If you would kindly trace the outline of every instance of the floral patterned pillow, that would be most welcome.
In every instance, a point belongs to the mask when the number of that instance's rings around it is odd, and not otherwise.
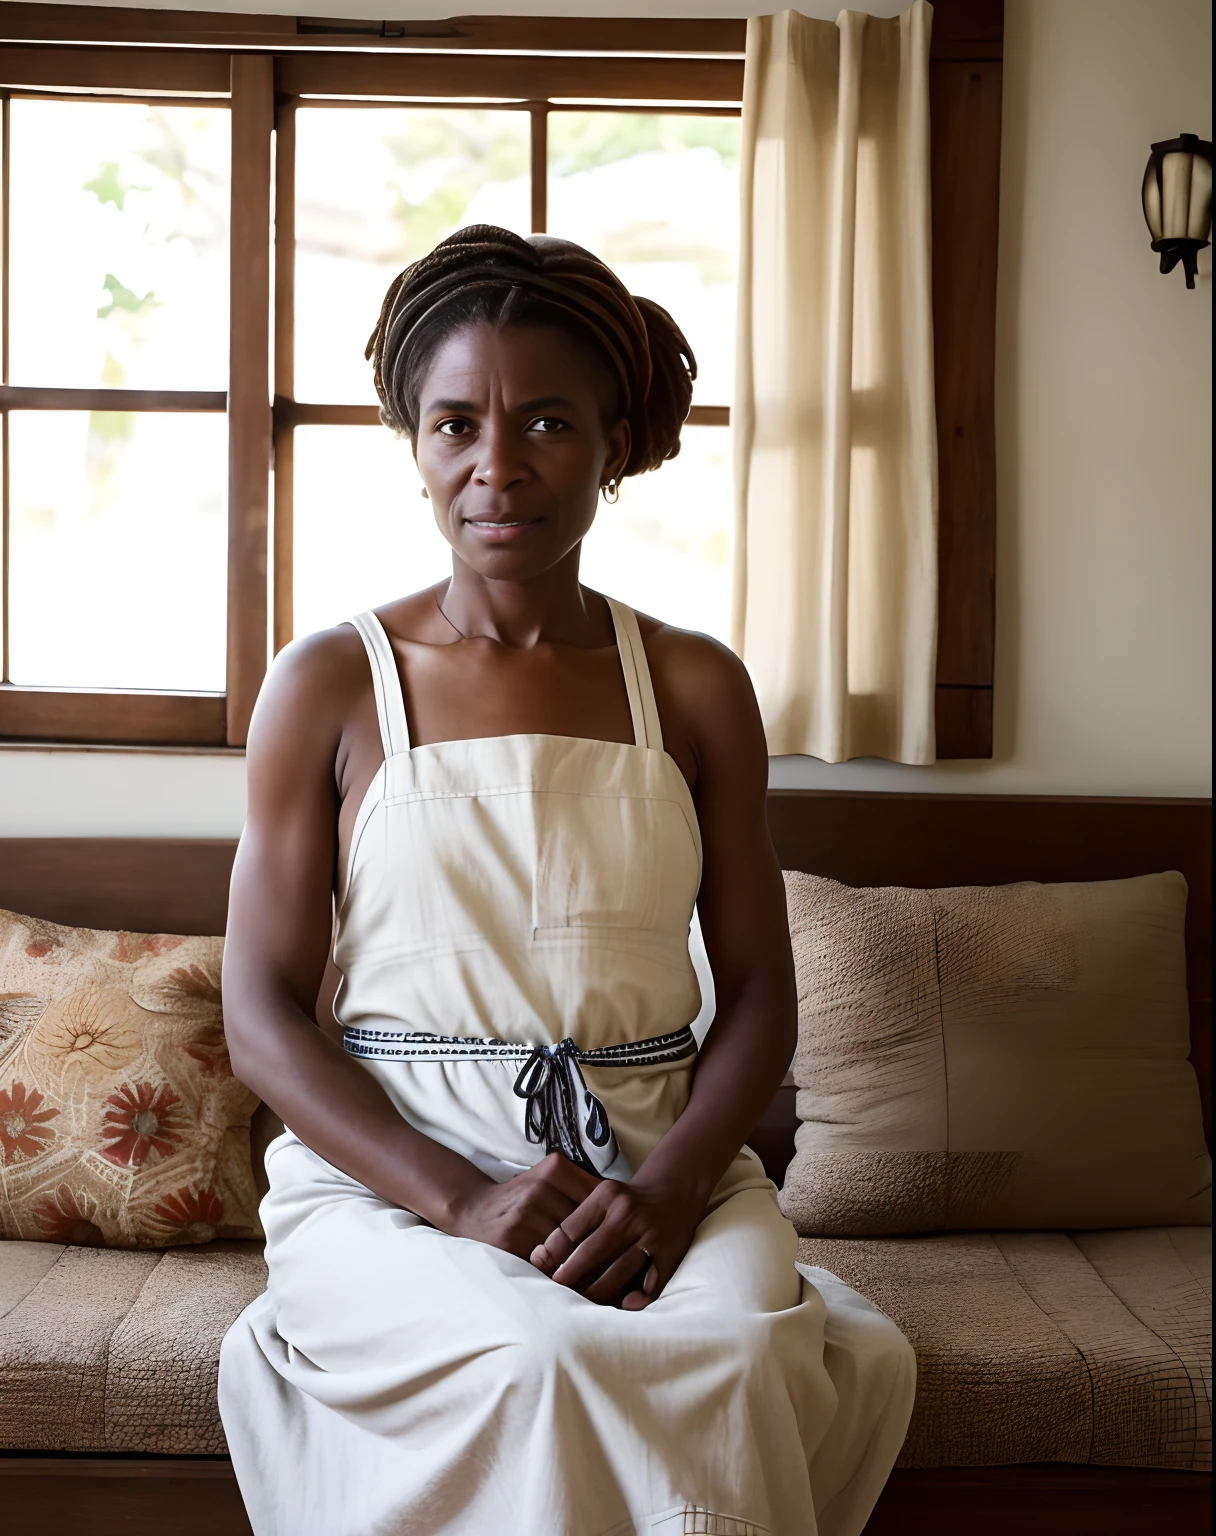
[[[0,911],[0,1237],[129,1248],[163,1247],[261,1235],[250,1155],[249,1120],[258,1100],[232,1074],[224,1038],[220,996],[222,939],[76,929]]]

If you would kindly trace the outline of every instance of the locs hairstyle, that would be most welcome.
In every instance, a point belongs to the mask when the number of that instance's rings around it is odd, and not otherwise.
[[[625,417],[631,428],[631,451],[622,475],[633,475],[656,468],[679,453],[681,428],[690,406],[697,364],[688,343],[668,312],[648,299],[631,296],[611,270],[593,254],[570,242],[542,234],[525,238],[495,226],[475,225],[456,232],[400,274],[389,287],[367,349],[385,424],[417,441],[420,390],[435,350],[448,335],[475,323],[549,325],[570,337],[602,376],[613,411],[611,422]]]

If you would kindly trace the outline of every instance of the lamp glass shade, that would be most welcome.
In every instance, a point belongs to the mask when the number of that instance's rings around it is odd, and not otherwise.
[[[1146,220],[1152,238],[1155,242],[1163,237],[1163,223],[1161,189],[1158,180],[1158,169],[1157,158],[1153,155],[1146,166],[1142,190],[1142,203]]]
[[[1186,233],[1187,238],[1206,242],[1211,238],[1213,175],[1211,159],[1196,155],[1192,159],[1190,200]]]
[[[1209,243],[1212,214],[1212,144],[1192,134],[1181,134],[1176,139],[1153,144],[1142,185],[1142,207],[1152,239],[1152,249],[1161,255],[1160,270],[1165,273],[1182,263],[1188,288],[1194,287],[1197,253]]]

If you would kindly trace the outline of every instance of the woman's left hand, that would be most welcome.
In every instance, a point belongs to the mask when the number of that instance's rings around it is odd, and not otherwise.
[[[707,1203],[686,1186],[648,1180],[641,1174],[630,1184],[605,1179],[530,1256],[532,1263],[556,1281],[579,1291],[592,1301],[638,1311],[654,1301],[687,1253]]]

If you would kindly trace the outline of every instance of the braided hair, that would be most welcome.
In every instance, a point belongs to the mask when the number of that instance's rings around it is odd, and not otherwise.
[[[688,343],[668,312],[648,299],[632,296],[607,266],[583,247],[546,235],[520,236],[496,226],[476,225],[458,231],[399,274],[388,289],[365,355],[371,360],[384,424],[417,440],[420,391],[435,350],[449,335],[472,324],[540,324],[561,330],[595,361],[615,397],[613,420],[627,419],[631,430],[631,448],[623,476],[655,469],[679,453],[680,431],[690,405],[697,364]]]

